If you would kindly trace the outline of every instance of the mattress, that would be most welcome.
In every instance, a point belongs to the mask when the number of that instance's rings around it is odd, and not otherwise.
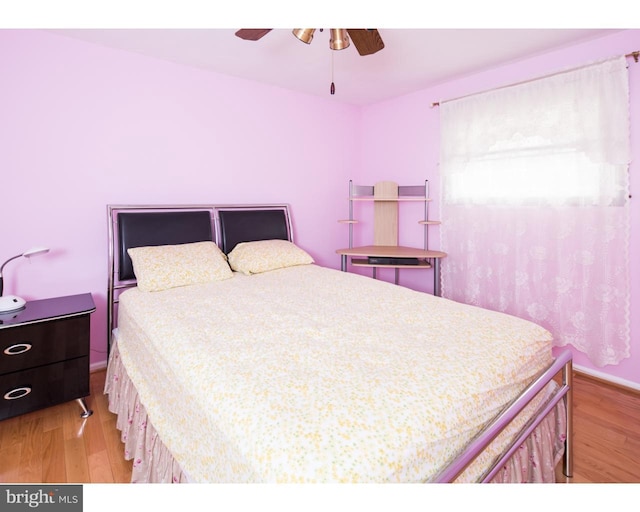
[[[159,437],[192,482],[426,482],[551,361],[551,335],[543,328],[525,320],[436,297],[366,277],[312,265],[302,265],[249,276],[238,274],[227,280],[157,292],[126,291],[120,296],[117,344],[118,355]],[[528,419],[523,415],[462,474],[459,481],[473,481],[502,449],[502,443]]]

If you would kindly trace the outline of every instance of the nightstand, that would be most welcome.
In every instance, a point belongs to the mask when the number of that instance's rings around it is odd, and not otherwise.
[[[81,417],[89,417],[93,412],[86,407],[84,399],[89,393],[90,314],[96,309],[91,293],[29,301],[21,311],[0,315],[0,420],[76,399],[82,409]]]

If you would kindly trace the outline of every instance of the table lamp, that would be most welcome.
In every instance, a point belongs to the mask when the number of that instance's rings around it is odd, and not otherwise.
[[[11,261],[20,257],[31,258],[31,257],[49,252],[49,248],[32,248],[21,254],[12,257],[5,261],[0,267],[0,313],[15,311],[19,310],[25,307],[26,301],[19,297],[13,295],[3,296],[3,271],[5,266]]]

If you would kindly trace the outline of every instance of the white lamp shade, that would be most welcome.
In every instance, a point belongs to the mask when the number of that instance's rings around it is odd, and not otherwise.
[[[23,253],[22,256],[28,258],[38,255],[47,253],[49,250],[48,248],[36,247],[28,250]]]

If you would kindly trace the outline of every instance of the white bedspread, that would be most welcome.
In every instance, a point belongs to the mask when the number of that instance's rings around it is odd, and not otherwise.
[[[510,316],[460,304],[362,276],[306,265],[249,276],[237,275],[228,280],[147,294],[132,288],[120,296],[118,346],[120,356],[158,435],[193,482],[414,482],[427,480],[487,421],[497,414],[551,359],[551,334],[537,325]],[[483,454],[461,478],[470,481],[499,450],[497,446]]]

